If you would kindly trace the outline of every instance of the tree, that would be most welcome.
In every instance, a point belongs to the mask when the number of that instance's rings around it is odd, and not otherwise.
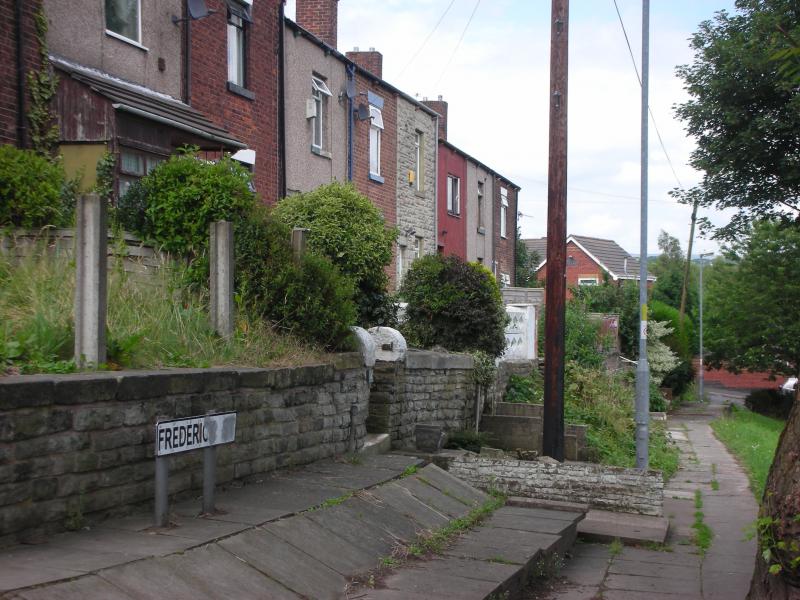
[[[672,307],[679,308],[681,299],[686,262],[686,258],[681,248],[679,240],[662,230],[658,238],[658,245],[662,252],[654,261],[648,263],[649,270],[658,278],[653,286],[652,299],[660,301]],[[696,305],[696,287],[689,285],[689,313]]]
[[[729,240],[746,231],[752,218],[771,218],[784,222],[797,221],[800,208],[800,101],[793,70],[785,65],[797,60],[795,40],[800,39],[800,6],[795,0],[737,0],[737,13],[718,12],[713,20],[703,22],[691,42],[695,61],[677,68],[691,99],[676,108],[677,116],[686,123],[686,129],[696,140],[697,146],[691,156],[690,165],[704,173],[701,184],[689,190],[672,192],[686,203],[698,202],[702,207],[731,208],[737,210],[728,224],[716,230],[712,237]],[[706,220],[700,227],[707,231],[711,226]]]
[[[520,287],[541,287],[536,274],[536,269],[541,262],[541,258],[538,252],[534,251],[529,251],[521,237],[521,230],[517,227],[516,242],[516,267],[515,279],[516,285]]]
[[[606,273],[603,282],[596,286],[579,286],[573,289],[573,298],[584,305],[586,312],[615,313],[620,315],[619,335],[620,339],[620,350],[622,355],[633,358],[638,354],[639,317],[638,288],[638,282],[632,281],[626,281],[619,285],[610,281]]]

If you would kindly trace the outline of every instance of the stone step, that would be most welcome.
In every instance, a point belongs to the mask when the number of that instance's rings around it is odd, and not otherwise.
[[[588,510],[585,519],[578,525],[578,533],[582,540],[591,542],[606,543],[618,538],[623,544],[634,545],[646,543],[664,544],[669,530],[669,519],[661,517],[597,510]]]
[[[364,445],[359,451],[359,454],[366,456],[371,456],[389,453],[391,450],[391,441],[389,433],[367,433]]]

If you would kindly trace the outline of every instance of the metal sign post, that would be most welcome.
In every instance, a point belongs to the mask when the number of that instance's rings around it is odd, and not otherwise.
[[[235,441],[236,412],[225,412],[171,420],[157,421],[155,428],[156,447],[155,482],[155,502],[154,519],[156,527],[166,527],[168,523],[168,495],[169,455],[204,448],[203,481],[203,513],[214,513],[214,495],[216,479],[216,446]]]

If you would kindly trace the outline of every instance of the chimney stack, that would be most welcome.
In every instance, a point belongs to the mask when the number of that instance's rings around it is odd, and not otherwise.
[[[296,0],[296,23],[333,48],[337,48],[338,4],[338,0]]]
[[[448,103],[444,101],[442,95],[439,95],[437,100],[430,100],[424,99],[422,104],[424,104],[439,114],[439,129],[438,133],[439,139],[447,140],[447,127]]]
[[[346,56],[360,67],[371,73],[382,80],[382,54],[374,49],[374,47],[370,47],[368,51],[360,51],[357,46],[351,51],[346,52]]]

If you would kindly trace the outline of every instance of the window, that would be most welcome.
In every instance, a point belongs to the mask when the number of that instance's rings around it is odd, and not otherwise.
[[[485,234],[484,215],[484,181],[477,181],[477,203],[478,233]]]
[[[594,286],[598,285],[598,277],[578,277],[578,286]]]
[[[423,241],[422,237],[416,236],[415,239],[415,243],[413,249],[414,261],[422,256],[423,246]]]
[[[448,174],[447,183],[447,211],[452,214],[456,215],[460,215],[460,178]]]
[[[414,135],[415,155],[414,172],[415,180],[414,186],[416,191],[420,193],[423,189],[423,180],[424,176],[423,171],[423,154],[424,150],[423,139],[423,134],[417,130]]]
[[[105,0],[106,31],[126,39],[139,43],[141,42],[141,7],[140,0]]]
[[[250,5],[253,0],[228,0],[227,39],[228,82],[242,89],[246,88],[247,82],[247,23],[253,23],[250,14]]]
[[[370,106],[370,124],[369,141],[370,175],[376,177],[380,178],[381,173],[380,169],[381,165],[381,137],[384,127],[381,110],[374,106]]]
[[[501,287],[507,287],[511,285],[511,281],[510,276],[508,273],[501,273]]]
[[[501,187],[500,190],[501,200],[500,223],[500,233],[501,237],[506,238],[507,236],[507,227],[508,199],[508,192],[506,188]]]
[[[314,113],[312,125],[312,147],[321,152],[324,148],[324,135],[327,117],[327,112],[328,98],[332,95],[324,80],[316,76],[312,76],[312,97],[314,105]]]
[[[131,184],[152,171],[159,163],[164,161],[166,157],[147,153],[128,148],[124,148],[120,150],[119,171],[119,197],[124,196]]]

